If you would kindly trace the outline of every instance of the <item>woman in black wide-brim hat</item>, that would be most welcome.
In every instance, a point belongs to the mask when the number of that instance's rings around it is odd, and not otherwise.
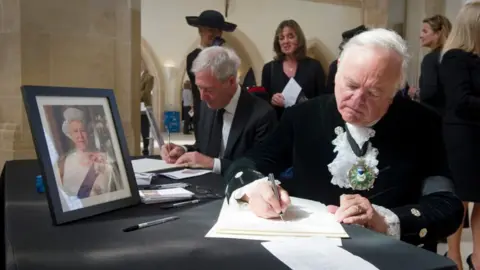
[[[194,105],[194,112],[193,119],[195,138],[197,134],[197,127],[199,112],[199,108],[201,100],[199,91],[195,83],[195,77],[191,70],[192,65],[202,48],[217,45],[221,46],[225,42],[221,37],[223,32],[232,32],[236,29],[237,25],[229,22],[226,22],[223,16],[220,12],[213,10],[205,10],[198,16],[187,16],[186,20],[189,25],[197,28],[200,36],[200,48],[197,48],[188,54],[186,62],[186,71],[190,81],[192,82],[192,90]]]

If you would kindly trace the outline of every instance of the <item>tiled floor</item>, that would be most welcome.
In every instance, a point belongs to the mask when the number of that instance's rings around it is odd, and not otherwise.
[[[468,255],[472,253],[473,247],[471,229],[465,229],[462,235],[462,241],[461,245],[462,255],[464,263],[464,269],[468,269],[465,260]],[[195,140],[193,135],[185,135],[182,133],[173,133],[170,138],[171,142],[177,144],[193,144]],[[443,255],[447,250],[447,244],[441,243],[438,247],[438,253]],[[155,141],[155,146],[154,153],[158,155],[159,151],[158,145]],[[162,134],[166,143],[167,141],[167,133]],[[471,206],[470,209],[471,212]]]

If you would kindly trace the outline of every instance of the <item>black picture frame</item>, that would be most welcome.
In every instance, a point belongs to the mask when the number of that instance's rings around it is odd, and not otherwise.
[[[103,89],[23,85],[22,90],[23,99],[39,163],[52,220],[54,225],[58,225],[119,209],[139,204],[140,199],[122,124],[113,90]],[[92,121],[88,127],[97,128],[99,123],[106,123],[102,128],[103,134],[107,134],[110,148],[104,152],[95,152],[100,157],[106,157],[101,163],[91,162],[89,157],[88,163],[74,163],[77,159],[70,158],[78,149],[72,135],[73,131],[67,136],[63,128],[66,122],[68,128],[71,122],[66,121],[66,109],[60,114],[65,117],[62,123],[62,130],[57,130],[54,138],[52,124],[61,117],[57,114],[50,113],[56,117],[47,118],[47,109],[68,108],[82,106],[90,113]],[[86,166],[90,168],[81,182],[74,208],[66,200],[76,196],[67,193],[64,180],[72,182],[76,179],[72,172],[85,171]],[[60,173],[59,158],[52,161],[52,143],[55,143],[54,153],[58,156],[64,155],[74,161],[68,163],[73,170],[63,168],[63,174]],[[59,153],[57,145],[60,137],[64,140],[64,136],[68,137],[66,141],[73,142],[73,151]],[[110,172],[101,181],[97,178],[99,174],[95,171],[94,177],[88,174],[99,164],[105,165],[102,172]],[[93,190],[98,191],[98,187],[95,183],[107,183],[107,192],[92,195]],[[90,191],[87,187],[86,197],[80,198],[80,191],[88,179],[95,179],[90,183]],[[97,115],[100,120],[102,107],[104,114],[103,122],[97,121]],[[51,105],[39,104],[39,101],[47,103],[50,99]],[[95,108],[99,114],[91,114]],[[96,104],[85,104],[87,100]],[[94,144],[87,140],[85,144]],[[90,136],[98,136],[98,132]],[[86,126],[85,120],[81,123]],[[75,166],[81,164],[85,167]],[[68,162],[63,162],[65,167]],[[101,108],[97,104],[103,104]],[[95,143],[99,142],[95,138]],[[113,158],[109,159],[113,154]],[[80,175],[78,179],[82,179]]]

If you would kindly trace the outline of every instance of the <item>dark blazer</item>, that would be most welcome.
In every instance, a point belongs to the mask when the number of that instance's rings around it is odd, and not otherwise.
[[[417,245],[428,243],[447,236],[456,231],[463,218],[463,205],[451,190],[422,195],[422,185],[427,178],[439,183],[445,181],[451,183],[442,137],[440,116],[419,104],[397,95],[386,115],[373,127],[375,135],[370,141],[374,147],[378,149],[379,174],[372,189],[365,191],[356,191],[331,184],[332,176],[327,166],[337,157],[332,142],[336,137],[335,127],[344,127],[345,123],[337,109],[334,95],[324,95],[296,106],[286,111],[276,131],[260,145],[247,154],[245,158],[235,162],[224,175],[230,185],[232,177],[237,171],[255,170],[263,174],[273,173],[277,176],[293,164],[293,179],[283,182],[282,186],[293,196],[319,201],[325,204],[338,205],[341,194],[359,194],[369,199],[371,203],[388,208],[400,218],[401,240]],[[406,139],[405,134],[417,134]],[[416,216],[413,209],[418,210],[421,214]],[[250,179],[242,178],[246,183]]]
[[[480,57],[472,53],[468,53],[462,50],[454,49],[445,53],[442,59],[440,67],[440,73],[442,86],[446,96],[446,110],[444,120],[446,124],[455,124],[480,126]]]
[[[200,94],[199,90],[195,82],[195,76],[193,72],[191,72],[191,67],[192,69],[193,62],[201,51],[201,48],[197,48],[187,55],[186,64],[186,72],[188,76],[191,83],[191,87],[193,99],[194,111],[193,121],[194,125],[194,133],[196,138],[198,135],[197,129],[198,131],[197,125],[200,113],[200,102],[201,104]]]
[[[297,103],[304,97],[310,99],[325,93],[325,74],[321,65],[317,60],[307,57],[305,59],[299,60],[296,73],[294,77],[298,84],[302,87],[302,91],[297,102]],[[269,94],[269,101],[273,95],[277,93],[281,93],[290,79],[283,71],[283,61],[279,60],[274,60],[264,65],[262,72],[262,86],[266,89]],[[282,107],[274,107],[279,119],[284,111]]]
[[[435,110],[441,115],[443,115],[445,108],[445,96],[444,92],[441,88],[439,69],[441,48],[439,48],[432,51],[426,55],[423,59],[421,65],[421,72],[419,80],[420,94],[420,99],[421,103]]]
[[[222,173],[228,168],[232,161],[242,156],[255,145],[265,139],[273,131],[277,124],[276,116],[274,111],[268,103],[261,99],[252,95],[242,88],[237,107],[234,116],[223,158],[221,160]],[[199,131],[195,144],[191,146],[187,146],[187,151],[196,151],[205,154],[209,146],[209,141],[211,129],[215,116],[215,110],[210,109],[203,101],[200,107],[200,117],[198,127]]]

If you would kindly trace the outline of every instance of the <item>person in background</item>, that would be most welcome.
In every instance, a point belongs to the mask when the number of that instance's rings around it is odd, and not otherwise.
[[[142,153],[144,156],[149,155],[149,149],[148,151],[149,144],[150,128],[150,124],[147,116],[144,107],[152,106],[152,91],[154,83],[154,76],[150,75],[143,61],[141,63],[141,78],[140,82],[141,84],[140,89],[141,101],[143,105],[141,111],[141,132],[143,144],[143,148]]]
[[[395,95],[405,82],[408,57],[407,45],[401,36],[392,31],[384,29],[373,29],[353,37],[346,45],[340,57],[334,95],[325,95],[298,105],[285,112],[277,129],[261,144],[250,151],[245,157],[234,162],[225,174],[227,199],[231,208],[247,202],[253,213],[262,218],[277,218],[281,212],[288,211],[291,196],[318,201],[328,206],[327,210],[333,214],[339,222],[359,225],[414,245],[420,245],[427,249],[439,239],[448,236],[458,228],[463,216],[463,204],[454,194],[441,133],[441,117],[418,103]],[[272,173],[276,176],[293,163],[293,179],[283,182],[280,191],[280,201],[274,198],[270,182],[265,180],[264,176]],[[234,176],[243,171],[241,182]],[[417,134],[406,140],[404,134]]]
[[[191,69],[194,61],[202,49],[212,46],[219,46],[223,45],[225,41],[221,37],[223,32],[232,32],[236,29],[237,25],[229,22],[226,22],[223,16],[220,12],[213,10],[205,10],[198,16],[187,16],[186,18],[187,24],[197,28],[200,38],[199,48],[195,49],[187,55],[186,64],[186,71],[190,81],[192,84],[191,90],[192,89],[194,113],[193,121],[195,138],[198,136],[197,127],[199,121],[200,113],[199,114],[201,99],[199,90],[196,84],[195,76]]]
[[[296,101],[298,103],[315,97],[325,93],[325,75],[321,64],[316,60],[306,56],[306,39],[302,30],[296,21],[292,20],[285,20],[280,23],[276,30],[273,45],[274,51],[276,55],[274,60],[265,64],[262,71],[262,86],[269,92],[270,101],[277,113],[277,117],[280,118],[285,108],[285,99],[282,93],[290,80],[294,80],[301,87],[301,91]]]
[[[191,126],[191,122],[192,116],[189,114],[194,111],[193,106],[193,99],[190,80],[189,82],[188,80],[184,82],[182,92],[183,110],[184,124],[183,129],[183,133],[187,135],[190,134]]]
[[[202,50],[193,63],[192,68],[200,94],[202,100],[201,107],[198,111],[201,115],[195,144],[184,146],[172,144],[163,145],[161,149],[161,158],[167,162],[210,169],[215,173],[223,173],[229,166],[232,161],[242,156],[255,145],[263,141],[274,129],[277,122],[275,112],[271,106],[263,100],[252,95],[240,87],[237,76],[240,60],[233,50],[218,46],[213,46]]]
[[[342,53],[343,47],[348,41],[349,40],[356,35],[368,30],[364,25],[361,25],[357,27],[346,31],[342,33],[342,40],[339,46],[339,50],[340,54]],[[330,65],[327,79],[326,84],[326,92],[331,93],[333,93],[335,88],[335,77],[337,70],[338,61],[336,58]]]
[[[480,1],[473,1],[464,5],[458,14],[452,30],[443,48],[440,65],[440,82],[445,95],[446,106],[445,106],[443,131],[446,149],[455,185],[455,191],[463,202],[466,210],[468,202],[473,202],[472,216],[470,221],[473,237],[473,254],[468,255],[467,262],[470,269],[480,269],[480,127]],[[456,262],[459,269],[462,269],[462,262],[460,248],[462,230],[463,226],[459,226],[457,232],[448,238],[448,251],[447,256]]]
[[[422,47],[430,48],[431,51],[426,55],[424,57],[421,64],[421,72],[419,81],[420,93],[419,91],[420,102],[436,111],[442,116],[445,108],[445,95],[439,84],[439,68],[440,54],[444,44],[447,39],[452,27],[450,21],[445,17],[441,15],[434,15],[434,16],[424,19],[420,37]]]

